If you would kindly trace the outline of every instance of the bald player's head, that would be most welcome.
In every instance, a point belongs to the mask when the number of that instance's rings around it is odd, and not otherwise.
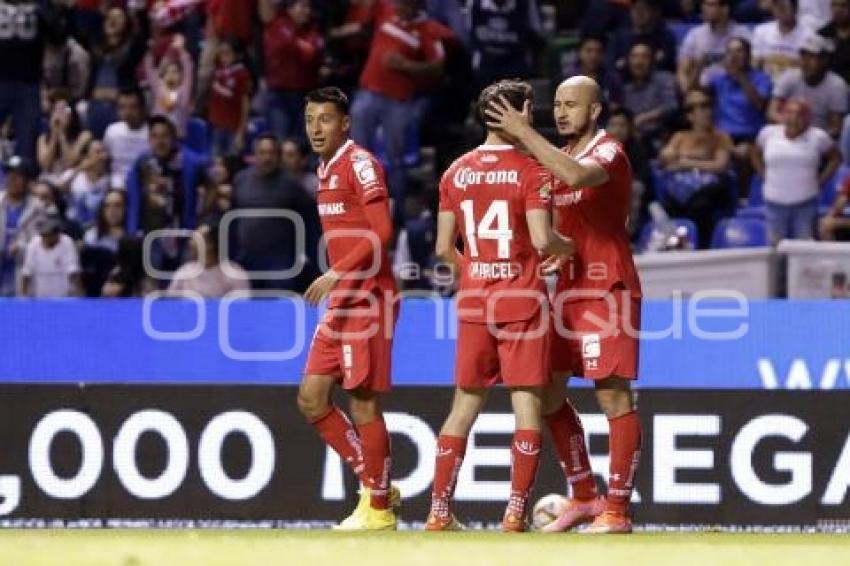
[[[577,75],[564,80],[558,87],[555,94],[554,107],[554,118],[559,134],[570,140],[579,138],[589,131],[596,131],[598,120],[602,110],[601,95],[601,89],[595,80],[587,76]]]

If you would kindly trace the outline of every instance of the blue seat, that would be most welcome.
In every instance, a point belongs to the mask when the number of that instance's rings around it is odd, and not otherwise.
[[[686,235],[692,249],[697,249],[698,245],[698,235],[697,228],[694,222],[688,219],[682,218],[671,218],[670,220],[675,230],[683,226],[686,230]],[[642,228],[638,240],[638,250],[645,252],[655,228],[655,223],[651,221],[645,224]]]
[[[766,224],[763,219],[734,217],[722,219],[715,228],[712,239],[712,248],[717,249],[749,247],[758,247],[768,245],[768,241]]]
[[[196,153],[207,154],[211,153],[211,133],[209,125],[204,119],[197,117],[191,117],[187,123],[185,144]]]
[[[825,183],[821,189],[819,201],[819,213],[822,215],[829,211],[835,200],[839,189],[844,179],[850,175],[850,168],[842,164],[836,171],[830,179]]]

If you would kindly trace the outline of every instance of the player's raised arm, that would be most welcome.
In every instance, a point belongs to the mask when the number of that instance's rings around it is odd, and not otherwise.
[[[534,130],[529,121],[530,105],[526,105],[523,112],[518,112],[503,100],[484,111],[488,118],[487,127],[502,132],[520,144],[569,189],[576,190],[600,185],[608,182],[609,174],[603,166],[591,159],[578,159],[556,147]],[[566,139],[571,150],[583,148],[596,134],[595,124],[602,110],[598,84],[588,77],[577,76],[566,80],[558,88],[554,103],[555,121],[559,131]]]

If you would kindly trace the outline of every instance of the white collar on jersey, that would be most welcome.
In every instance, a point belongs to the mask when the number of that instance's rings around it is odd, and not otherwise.
[[[318,168],[317,172],[319,177],[323,179],[326,175],[328,170],[347,150],[354,142],[349,138],[337,151],[331,159],[326,163],[320,162]]]
[[[602,129],[599,129],[594,137],[585,147],[579,155],[573,159],[577,161],[585,157],[594,147],[603,136],[606,135],[606,131]]]
[[[483,144],[477,147],[479,150],[494,151],[505,151],[515,149],[514,145],[506,144]]]

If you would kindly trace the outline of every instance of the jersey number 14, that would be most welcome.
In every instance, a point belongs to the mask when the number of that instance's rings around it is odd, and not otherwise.
[[[469,246],[469,250],[472,257],[478,257],[479,253],[477,239],[497,240],[497,255],[499,259],[510,259],[510,244],[513,234],[509,224],[509,215],[508,200],[494,200],[476,227],[472,200],[466,200],[459,203],[463,212],[466,238]]]

